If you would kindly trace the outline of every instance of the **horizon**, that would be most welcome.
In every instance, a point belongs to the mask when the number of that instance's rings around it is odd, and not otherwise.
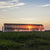
[[[1,28],[0,31],[2,31],[2,27],[6,24],[20,24],[18,23],[4,23]],[[22,24],[28,24],[31,25],[29,24],[33,25],[30,23],[19,23]],[[43,24],[33,24],[36,25],[42,25],[45,26]],[[45,29],[45,28],[44,26],[44,30],[48,30],[50,29]]]
[[[35,0],[0,0],[0,30],[2,30],[2,27],[4,23],[17,23],[30,24],[40,24],[44,25],[45,30],[50,30],[50,0],[37,0],[39,1]]]

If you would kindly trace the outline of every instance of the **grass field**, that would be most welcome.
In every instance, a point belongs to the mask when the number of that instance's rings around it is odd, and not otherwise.
[[[0,50],[50,50],[50,32],[0,32]]]

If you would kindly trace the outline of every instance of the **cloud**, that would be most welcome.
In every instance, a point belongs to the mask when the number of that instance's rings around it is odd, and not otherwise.
[[[35,18],[18,18],[21,20],[35,20]]]
[[[24,3],[19,3],[14,6],[21,6],[26,4]]]
[[[4,12],[8,10],[4,9],[2,11]]]
[[[20,0],[11,0],[8,2],[18,2]]]
[[[18,0],[0,0],[1,1],[20,1]]]
[[[45,4],[43,5],[38,6],[40,7],[46,7],[50,6],[50,4]]]
[[[13,3],[7,2],[0,2],[0,8],[6,8],[14,6],[13,5]]]
[[[11,0],[14,1],[20,1],[18,0]]]
[[[13,0],[11,1],[0,1],[0,8],[6,8],[17,7],[25,5],[25,3],[21,3],[17,2],[19,3],[16,2],[19,1],[19,0]],[[16,3],[13,3],[14,2]]]

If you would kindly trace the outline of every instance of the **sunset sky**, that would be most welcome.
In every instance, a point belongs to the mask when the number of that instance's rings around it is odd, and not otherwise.
[[[0,30],[2,30],[2,27],[4,23],[25,23],[29,24],[27,23],[32,24],[43,24],[45,28],[45,29],[49,30],[48,29],[50,30],[50,0],[0,0]]]

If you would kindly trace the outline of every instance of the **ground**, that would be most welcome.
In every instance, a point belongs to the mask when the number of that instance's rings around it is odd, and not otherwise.
[[[50,32],[48,31],[44,32],[0,32],[0,50],[50,50]]]

